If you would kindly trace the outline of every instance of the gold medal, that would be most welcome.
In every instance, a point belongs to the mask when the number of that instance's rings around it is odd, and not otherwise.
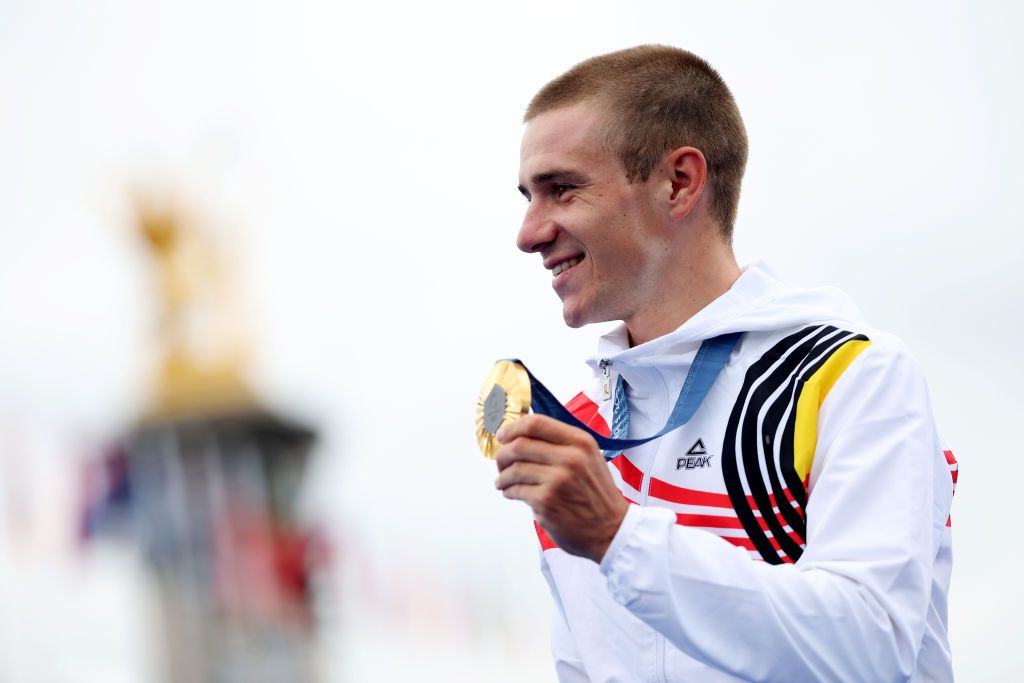
[[[500,445],[495,436],[500,427],[516,420],[528,413],[531,403],[531,389],[529,377],[524,367],[517,362],[504,360],[497,362],[486,379],[481,390],[476,413],[476,434],[479,447],[485,457],[493,459]]]

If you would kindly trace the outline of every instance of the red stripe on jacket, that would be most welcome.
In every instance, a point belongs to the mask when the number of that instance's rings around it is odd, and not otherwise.
[[[953,491],[955,495],[958,476],[958,463],[951,450],[944,450],[943,452],[950,469],[951,478],[953,486]],[[951,516],[947,516],[946,527],[951,527]]]
[[[648,489],[648,495],[661,500],[687,505],[710,507],[729,511],[730,515],[677,514],[677,525],[718,529],[743,529],[742,524],[736,515],[730,497],[726,494],[703,491],[680,487],[652,477]],[[566,404],[566,408],[580,421],[598,433],[607,436],[611,434],[606,420],[599,414],[599,405],[581,392]],[[641,490],[644,474],[623,453],[609,461],[620,473],[624,482],[638,492]],[[535,520],[535,527],[542,549],[546,550],[559,547]],[[724,540],[751,551],[756,550],[750,538],[722,536]],[[802,546],[805,541],[794,532],[787,532],[791,539]],[[786,488],[783,493],[787,503],[793,503],[793,497]],[[768,529],[767,521],[758,516],[758,524],[764,530]],[[773,494],[769,494],[770,504],[774,507],[779,506]],[[748,503],[756,510],[756,505],[753,496],[747,496]],[[772,547],[779,548],[777,540],[771,538]],[[634,502],[623,493],[623,497],[630,503]],[[779,523],[786,526],[785,520],[779,518]]]

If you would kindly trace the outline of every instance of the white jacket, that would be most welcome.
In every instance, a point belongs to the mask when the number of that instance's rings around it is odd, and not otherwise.
[[[590,360],[598,386],[568,404],[576,415],[605,434],[613,416],[600,361],[628,382],[631,439],[654,434],[664,425],[701,340],[730,332],[746,332],[692,421],[675,432],[616,457],[608,466],[623,495],[633,503],[600,565],[562,552],[539,527],[543,570],[556,604],[552,641],[558,678],[563,682],[864,681],[951,681],[952,675],[947,633],[947,594],[951,565],[950,507],[957,464],[940,443],[921,369],[897,338],[868,327],[846,296],[834,289],[801,290],[781,283],[762,263],[746,268],[732,288],[671,334],[630,349],[622,326],[600,340],[599,354]]]

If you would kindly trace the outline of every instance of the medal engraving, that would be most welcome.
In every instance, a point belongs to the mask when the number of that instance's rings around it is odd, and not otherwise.
[[[504,419],[506,407],[506,392],[501,386],[496,384],[488,395],[484,403],[484,429],[491,434],[496,434]]]
[[[523,366],[514,361],[498,361],[483,384],[478,401],[476,417],[476,433],[478,444],[484,456],[493,459],[500,445],[495,435],[502,426],[523,416],[529,411],[531,403],[531,392],[529,376]]]

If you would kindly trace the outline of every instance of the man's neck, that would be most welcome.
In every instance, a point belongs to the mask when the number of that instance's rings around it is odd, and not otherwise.
[[[631,347],[645,343],[675,330],[712,302],[730,289],[741,273],[730,245],[722,243],[717,239],[702,246],[688,264],[682,264],[672,281],[667,284],[660,299],[651,302],[626,322]]]

